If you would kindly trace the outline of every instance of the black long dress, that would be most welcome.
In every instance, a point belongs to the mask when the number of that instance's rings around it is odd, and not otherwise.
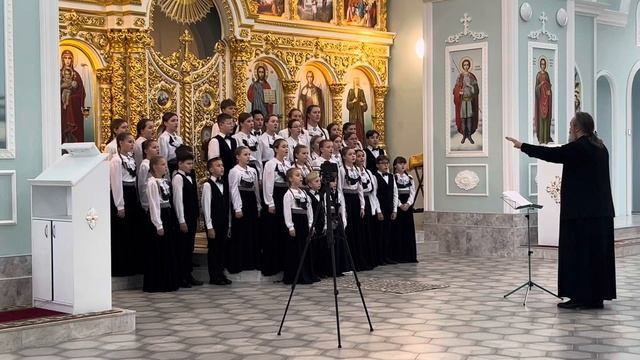
[[[138,243],[141,241],[141,233],[138,229],[139,218],[141,210],[138,205],[138,197],[136,188],[134,184],[123,184],[123,195],[125,210],[125,218],[120,218],[117,214],[118,211],[113,200],[113,195],[110,196],[111,220],[111,247],[112,269],[112,276],[132,276],[142,271],[142,261],[140,257],[140,247]]]
[[[242,208],[243,217],[239,219],[232,215],[231,230],[231,240],[228,245],[227,252],[227,262],[226,267],[229,272],[233,274],[238,273],[244,270],[254,270],[259,268],[259,247],[258,234],[259,230],[256,225],[258,222],[258,213],[257,206],[253,206],[256,202],[256,196],[254,190],[241,190],[239,192],[243,204],[249,204]]]
[[[521,150],[528,155],[546,161],[563,164],[561,196],[558,274],[558,296],[570,298],[580,303],[595,304],[616,298],[616,287],[613,219],[614,213],[609,174],[609,154],[605,146],[595,146],[586,135],[561,147],[547,147],[522,144]]]
[[[396,242],[394,243],[393,254],[393,259],[402,263],[417,263],[417,254],[415,230],[415,226],[413,214],[413,207],[412,205],[405,211],[398,207],[397,212],[397,217],[394,225],[395,227]],[[413,179],[409,176],[410,182],[403,185],[396,176],[396,182],[398,190],[399,205],[406,204],[410,196],[410,190]]]
[[[261,237],[263,241],[262,246],[262,273],[266,276],[272,276],[284,270],[284,260],[285,242],[288,237],[288,231],[284,223],[283,206],[283,198],[288,188],[283,186],[274,186],[273,194],[273,198],[275,209],[275,214],[269,213],[266,205],[263,211],[264,225],[264,232]]]
[[[147,246],[147,259],[143,282],[143,292],[167,292],[176,291],[179,287],[180,274],[179,269],[178,250],[179,248],[176,239],[176,233],[173,226],[175,218],[171,207],[166,207],[161,209],[161,216],[164,232],[164,236],[159,236],[155,227],[150,221],[147,224],[149,234]]]

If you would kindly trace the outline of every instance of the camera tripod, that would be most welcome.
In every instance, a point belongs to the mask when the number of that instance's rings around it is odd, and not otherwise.
[[[320,192],[320,202],[314,210],[314,217],[312,226],[306,241],[297,269],[286,306],[277,334],[280,337],[282,329],[305,259],[313,237],[313,230],[320,216],[325,216],[327,243],[330,249],[333,283],[333,292],[334,296],[337,334],[338,348],[342,348],[341,339],[339,309],[338,298],[339,292],[337,288],[335,247],[336,243],[333,231],[332,204],[338,220],[337,227],[341,234],[346,252],[358,290],[367,319],[370,333],[374,331],[362,291],[348,243],[347,243],[342,220],[339,213],[339,207],[344,205],[337,205],[337,199],[332,198],[332,192],[328,183],[323,182]]]

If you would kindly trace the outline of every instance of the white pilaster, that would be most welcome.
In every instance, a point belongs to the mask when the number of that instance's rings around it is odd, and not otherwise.
[[[44,170],[61,156],[61,111],[59,82],[58,49],[59,40],[58,33],[58,2],[49,0],[39,0],[40,30],[40,49],[41,69],[42,139],[42,165]]]
[[[517,138],[519,135],[519,124],[518,63],[518,2],[510,0],[501,0],[502,44],[502,127],[504,136],[512,136]],[[503,191],[509,190],[520,191],[520,181],[519,152],[513,148],[510,142],[502,141],[503,169]],[[504,213],[511,213],[515,211],[509,206],[504,204]]]
[[[434,52],[433,29],[433,4],[430,2],[424,2],[423,32],[423,36],[425,43],[425,49],[423,59],[423,72],[424,76],[423,87],[423,126],[424,130],[423,139],[423,162],[425,190],[424,203],[424,210],[431,211],[435,210],[434,203],[434,167],[433,124],[433,56]]]

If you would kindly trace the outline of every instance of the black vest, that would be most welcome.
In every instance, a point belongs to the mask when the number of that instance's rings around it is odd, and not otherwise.
[[[211,189],[211,199],[210,208],[213,228],[218,230],[227,228],[229,220],[229,212],[230,202],[228,183],[223,179],[223,188],[224,194],[221,194],[217,185],[209,178],[207,181]]]
[[[234,154],[237,147],[237,142],[235,138],[231,138],[231,147],[227,144],[224,138],[220,133],[214,137],[218,142],[220,155],[219,155],[222,160],[225,170],[225,174],[223,177],[226,179],[229,172],[236,164],[235,154]]]
[[[391,174],[387,174],[388,184],[384,179],[382,175],[376,170],[375,174],[378,184],[376,196],[380,204],[381,211],[383,215],[388,216],[395,210],[393,205],[394,183],[394,176]]]
[[[310,202],[309,206],[313,208],[314,216],[317,216],[316,223],[315,222],[316,235],[320,235],[324,229],[325,219],[325,208],[318,208],[320,201],[314,194],[312,194],[310,190],[306,190],[307,194],[310,198]],[[317,210],[320,212],[316,215]],[[315,193],[318,194],[318,192]]]
[[[175,173],[183,178],[183,185],[182,189],[183,193],[183,205],[186,224],[192,224],[192,225],[196,223],[199,215],[199,209],[197,187],[197,183],[194,181],[189,181],[195,179],[190,175],[185,175],[179,172]]]
[[[365,150],[366,158],[366,168],[374,174],[377,174],[376,158],[375,156],[368,147],[365,147],[364,152]],[[383,149],[379,148],[379,155],[386,155],[385,151]]]

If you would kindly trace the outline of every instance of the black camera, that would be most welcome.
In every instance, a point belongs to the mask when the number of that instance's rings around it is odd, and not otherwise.
[[[323,184],[329,184],[334,181],[336,181],[338,172],[338,165],[327,160],[321,164],[320,171],[321,178]]]

